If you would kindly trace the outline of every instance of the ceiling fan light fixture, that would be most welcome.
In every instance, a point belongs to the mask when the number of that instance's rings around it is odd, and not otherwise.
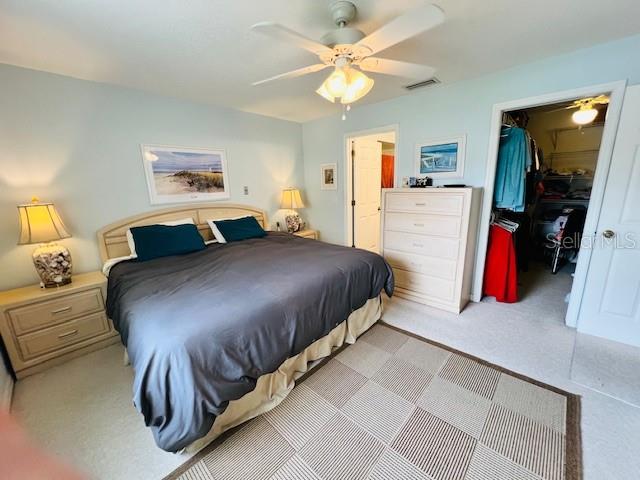
[[[598,114],[598,110],[593,108],[592,106],[585,106],[576,111],[572,114],[572,118],[573,122],[579,125],[585,125],[590,123],[594,121]]]
[[[329,76],[325,81],[323,85],[329,93],[331,95],[335,98],[336,97],[342,97],[346,90],[349,84],[350,80],[344,68],[336,67],[334,71]]]
[[[360,71],[351,68],[350,77],[350,81],[345,92],[341,98],[341,104],[350,104],[360,99],[369,93],[373,87],[375,82]]]
[[[329,92],[325,85],[326,82],[323,82],[320,86],[316,91],[316,93],[332,103],[335,103],[335,97],[332,96]]]
[[[341,103],[346,105],[354,102],[365,96],[372,88],[374,84],[374,80],[366,76],[363,72],[347,66],[342,68],[338,67],[332,73],[320,86],[315,92],[334,104],[338,97]]]

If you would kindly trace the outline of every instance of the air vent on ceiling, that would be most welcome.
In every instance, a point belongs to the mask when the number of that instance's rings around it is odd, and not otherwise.
[[[427,80],[404,86],[408,90],[412,90],[428,86],[436,85],[441,83],[440,80],[435,77],[433,77]]]

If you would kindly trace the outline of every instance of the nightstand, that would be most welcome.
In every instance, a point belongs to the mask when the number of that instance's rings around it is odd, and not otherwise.
[[[0,332],[10,358],[12,366],[18,378],[36,373],[54,365],[118,342],[118,335],[105,312],[104,300],[106,296],[107,279],[100,271],[72,276],[72,283],[61,287],[42,289],[37,285],[0,292]]]
[[[297,232],[294,232],[294,235],[301,237],[307,238],[318,239],[319,235],[317,230],[308,229],[304,229]]]

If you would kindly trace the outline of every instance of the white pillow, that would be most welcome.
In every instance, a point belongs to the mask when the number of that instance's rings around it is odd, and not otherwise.
[[[188,217],[174,221],[170,221],[158,223],[156,225],[174,226],[186,224],[195,224],[192,218]],[[131,253],[130,257],[136,258],[137,256],[135,248],[135,242],[132,234],[130,229],[127,229],[126,234],[127,242]]]
[[[253,215],[242,215],[242,216],[223,218],[221,218],[206,220],[209,225],[215,238],[218,243],[227,243],[226,239],[223,236],[215,224],[216,221],[230,220],[234,220],[249,217]]]
[[[137,258],[137,256],[135,255],[127,255],[129,256],[118,257],[109,259],[104,263],[102,271],[104,275],[108,277],[112,268],[112,267],[121,262]]]

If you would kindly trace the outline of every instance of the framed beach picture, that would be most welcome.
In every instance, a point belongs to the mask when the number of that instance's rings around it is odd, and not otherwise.
[[[457,177],[462,177],[464,172],[466,135],[462,135],[454,137],[443,138],[431,140],[419,143],[416,148],[416,176],[426,176],[434,178]]]
[[[329,164],[321,164],[321,190],[337,190],[337,167],[336,163],[331,163]]]
[[[224,150],[217,150],[151,145],[141,145],[142,155],[150,200],[151,204],[182,203],[198,201],[207,201],[227,199],[230,197],[225,154]]]

